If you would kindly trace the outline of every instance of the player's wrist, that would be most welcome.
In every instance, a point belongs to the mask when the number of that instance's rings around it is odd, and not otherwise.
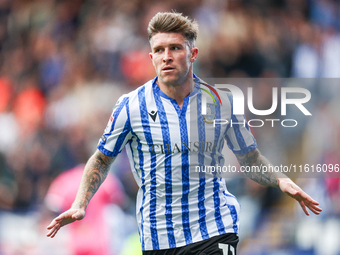
[[[280,186],[284,183],[289,184],[294,184],[294,183],[290,178],[286,177],[277,177],[277,181],[278,187],[282,187]]]
[[[86,210],[86,206],[81,203],[74,202],[71,207],[70,209],[75,210],[81,210],[85,211]]]

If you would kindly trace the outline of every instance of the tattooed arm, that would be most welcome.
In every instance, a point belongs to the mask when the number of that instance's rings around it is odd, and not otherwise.
[[[85,211],[91,199],[105,179],[109,171],[111,165],[115,158],[107,156],[98,150],[91,156],[86,165],[84,171],[80,185],[75,199],[70,209],[61,214],[53,220],[47,228],[49,231],[47,236],[52,238],[56,235],[60,228],[64,226],[77,220],[82,220],[85,216]]]
[[[258,168],[253,168],[260,171],[245,171],[244,174],[248,177],[254,181],[258,183],[266,186],[270,186],[279,187],[278,181],[277,179],[278,177],[276,173],[266,172],[262,173],[260,167],[263,166],[269,166],[270,164],[269,160],[264,157],[264,156],[260,154],[260,152],[257,148],[247,153],[241,155],[239,154],[235,154],[237,158],[237,159],[241,166],[248,166],[250,167],[255,166]],[[287,177],[282,174],[280,177]]]
[[[313,199],[298,186],[289,178],[281,172],[276,173],[276,172],[265,171],[267,172],[262,171],[261,166],[267,166],[267,170],[271,163],[262,155],[261,155],[259,149],[255,149],[251,151],[242,155],[235,154],[241,166],[250,166],[248,167],[257,166],[258,171],[244,171],[245,175],[254,181],[260,184],[268,186],[272,186],[280,188],[284,193],[297,200],[302,208],[306,215],[309,215],[307,208],[315,214],[319,214],[322,210],[322,209],[318,207],[319,203]]]
[[[107,156],[98,150],[91,156],[91,157],[88,161],[85,167],[83,175],[77,195],[72,205],[72,208],[77,208],[85,210],[87,207],[89,202],[107,176],[111,165],[115,158]]]

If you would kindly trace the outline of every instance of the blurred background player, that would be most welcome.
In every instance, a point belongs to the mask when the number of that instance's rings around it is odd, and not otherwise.
[[[71,249],[72,254],[77,255],[112,255],[111,247],[110,243],[113,243],[112,237],[110,232],[111,230],[104,214],[107,207],[113,203],[119,206],[122,206],[124,201],[124,192],[122,191],[121,184],[114,175],[109,173],[106,180],[91,201],[91,205],[89,205],[86,212],[88,217],[81,221],[76,222],[69,227],[69,234],[68,245]],[[73,197],[75,197],[77,192],[77,187],[80,182],[84,169],[84,165],[79,165],[59,175],[51,184],[45,199],[45,204],[48,209],[55,213],[59,213],[70,208],[73,202]]]

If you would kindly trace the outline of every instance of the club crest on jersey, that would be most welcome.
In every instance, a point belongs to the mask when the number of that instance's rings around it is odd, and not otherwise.
[[[213,120],[215,119],[216,111],[216,106],[217,105],[213,104],[208,103],[207,106],[207,114],[202,116],[205,118],[203,120],[204,122],[209,124],[213,124]]]

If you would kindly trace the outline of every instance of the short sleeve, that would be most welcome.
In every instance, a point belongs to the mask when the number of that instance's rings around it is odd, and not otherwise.
[[[231,119],[226,132],[225,137],[228,147],[232,150],[234,154],[244,154],[258,147],[255,139],[250,130],[246,119],[244,115],[233,115],[233,100],[232,95],[228,93],[229,100],[231,105]]]
[[[113,110],[103,134],[99,141],[97,148],[103,153],[108,156],[115,157],[121,152],[124,147],[131,137],[131,129],[129,109],[129,97],[123,95],[117,102]]]

